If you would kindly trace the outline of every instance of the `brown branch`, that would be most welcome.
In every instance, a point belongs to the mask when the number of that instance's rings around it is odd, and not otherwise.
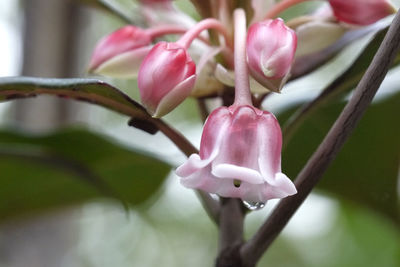
[[[198,98],[197,101],[199,111],[201,119],[203,122],[204,123],[209,115],[209,112],[207,107],[206,100],[203,98]]]
[[[245,213],[244,212],[242,203],[239,199],[227,198],[221,198],[221,205],[219,223],[219,254],[216,263],[216,267],[241,267],[240,253],[240,248],[243,242],[243,226]]]
[[[195,7],[200,15],[204,18],[213,17],[212,15],[212,11],[211,4],[209,0],[191,0],[192,3]]]
[[[282,230],[287,223],[320,179],[347,139],[348,138],[369,105],[388,71],[390,66],[400,49],[400,13],[397,13],[390,28],[372,62],[357,87],[352,97],[333,126],[316,151],[296,178],[295,183],[298,190],[298,193],[281,201],[274,210],[270,216],[257,232],[241,249],[241,253],[244,266],[252,266],[256,263]]]

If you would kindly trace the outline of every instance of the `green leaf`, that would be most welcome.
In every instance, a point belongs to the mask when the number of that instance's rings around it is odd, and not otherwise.
[[[319,188],[327,192],[355,202],[387,216],[396,222],[400,223],[398,189],[398,174],[400,158],[400,126],[395,114],[400,114],[400,94],[398,93],[383,101],[373,104],[368,110],[352,135],[322,178]],[[283,169],[289,176],[294,178],[317,147],[343,108],[343,103],[334,103],[321,108],[318,112],[307,118],[289,142],[283,154]],[[287,117],[288,112],[280,118]]]
[[[19,98],[34,97],[37,95],[54,95],[65,98],[70,98],[99,105],[134,118],[147,119],[152,119],[146,111],[141,105],[133,100],[128,96],[116,88],[100,80],[75,78],[71,79],[42,78],[24,77],[6,77],[0,79],[0,102],[11,100]]]
[[[84,202],[91,199],[107,196],[119,199],[130,205],[140,204],[153,195],[159,188],[170,169],[168,165],[153,157],[139,151],[131,151],[109,141],[104,137],[84,130],[70,129],[46,136],[29,136],[9,131],[0,131],[0,167],[1,171],[0,182],[0,218],[5,219],[13,216],[36,212]]]

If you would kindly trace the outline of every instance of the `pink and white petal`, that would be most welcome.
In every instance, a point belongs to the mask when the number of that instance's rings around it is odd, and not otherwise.
[[[184,177],[188,176],[197,171],[200,169],[204,168],[208,165],[217,157],[219,151],[217,146],[216,148],[208,159],[206,159],[202,160],[198,154],[191,154],[187,161],[176,169],[176,174],[179,176]]]
[[[230,188],[234,186],[232,180],[223,180],[219,179],[212,175],[211,170],[211,166],[207,166],[203,168],[189,176],[181,178],[181,184],[187,188],[198,189],[211,193],[217,194],[221,196],[230,197],[236,197],[232,195],[224,195],[223,192],[231,192]]]
[[[234,165],[230,164],[218,164],[212,166],[212,174],[218,178],[229,179],[233,180],[236,179],[240,181],[247,182],[251,184],[260,184],[264,183],[264,180],[260,173],[252,169],[244,167]]]
[[[186,177],[192,174],[202,168],[203,168],[208,165],[208,163],[210,162],[201,160],[198,154],[192,154],[185,163],[184,163],[176,169],[176,174],[181,177]]]
[[[154,118],[159,118],[165,115],[170,112],[177,106],[182,102],[189,96],[194,85],[196,79],[196,75],[191,76],[180,83],[173,89],[164,96],[159,103],[153,115]]]
[[[293,182],[284,174],[280,172],[275,174],[275,188],[277,188],[288,196],[291,195],[293,195],[297,193],[297,190]]]
[[[281,157],[282,137],[281,130],[279,124],[274,115],[266,111],[262,116],[262,118],[259,123],[258,135],[260,147],[258,162],[260,171],[265,180],[271,185],[275,185],[275,174],[281,171]]]
[[[183,177],[182,176],[180,181],[182,185],[188,188],[196,189],[200,189],[211,193],[212,190],[205,190],[207,189],[211,189],[215,183],[213,180],[212,174],[210,172],[211,167],[207,167],[203,168],[193,173],[188,176]]]
[[[141,63],[148,53],[151,50],[152,46],[145,46],[147,47],[138,48],[118,55],[106,61],[91,72],[97,74],[104,75],[119,78],[137,78],[137,77]]]
[[[226,134],[226,132],[231,120],[231,115],[227,107],[221,107],[214,110],[209,116],[204,126],[201,140],[200,149],[200,157],[203,159],[211,157],[211,154],[214,154],[216,149],[219,151],[222,141]]]
[[[259,155],[259,144],[257,138],[258,116],[254,107],[248,106],[240,106],[238,107],[232,106],[229,108],[232,113],[232,120],[224,136],[224,138],[220,148],[220,154],[213,163],[216,165],[219,164],[230,164],[247,168],[252,169],[259,172],[257,160]],[[239,177],[231,177],[233,178],[242,179]]]
[[[263,190],[265,186],[266,183],[262,184],[251,184],[244,182],[243,182],[237,190],[238,190],[238,197],[245,201],[254,202],[265,202],[270,199],[263,194]]]

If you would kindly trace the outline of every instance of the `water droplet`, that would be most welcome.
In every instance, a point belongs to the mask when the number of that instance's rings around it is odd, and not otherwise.
[[[243,205],[244,204],[247,209],[248,207],[248,209],[253,211],[261,209],[265,206],[266,203],[262,202],[255,202],[247,201],[243,201]]]

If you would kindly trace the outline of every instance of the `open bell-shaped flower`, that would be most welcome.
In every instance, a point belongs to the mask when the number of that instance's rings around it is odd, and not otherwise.
[[[115,77],[130,78],[134,78],[136,77],[141,63],[144,58],[151,49],[151,35],[146,31],[133,25],[129,25],[121,28],[106,36],[98,42],[92,56],[89,66],[89,71],[96,74],[107,75]]]
[[[187,161],[176,170],[177,175],[182,177],[181,182],[185,187],[199,189],[225,197],[240,198],[245,201],[254,202],[265,202],[270,199],[281,198],[297,193],[296,188],[290,179],[281,172],[281,151],[282,139],[280,127],[274,115],[266,111],[260,110],[248,105],[238,106],[234,105],[229,107],[220,107],[212,112],[206,122],[203,131],[200,148],[200,153],[191,155]]]
[[[291,67],[293,62],[297,44],[297,38],[295,32],[289,28],[284,24],[283,20],[278,18],[273,20],[267,20],[252,24],[248,31],[246,45],[248,66],[251,74],[255,80],[270,90],[279,92],[281,88],[289,76]]]
[[[373,23],[387,16],[396,12],[396,10],[390,2],[391,1],[385,0],[328,0],[331,6],[334,14],[338,20],[349,24],[360,25],[368,25]]]
[[[196,80],[196,65],[192,60],[185,47],[177,43],[160,42],[153,47],[141,64],[138,77],[138,85],[142,102],[149,112],[155,117],[161,117],[173,110],[178,105],[189,96]]]

